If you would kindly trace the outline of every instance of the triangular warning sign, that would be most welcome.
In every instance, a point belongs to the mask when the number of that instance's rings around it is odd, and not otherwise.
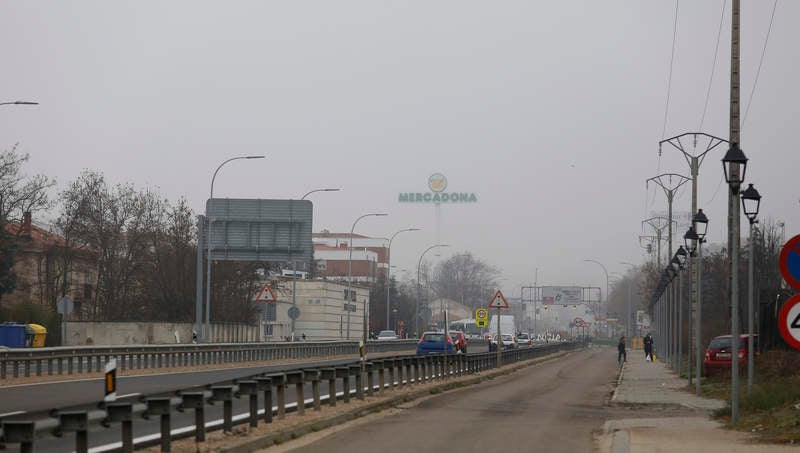
[[[508,303],[500,290],[499,289],[492,299],[488,306],[490,308],[503,308],[508,309],[509,307]]]
[[[265,284],[258,294],[257,299],[256,297],[256,302],[276,302],[276,299],[273,294],[268,284]]]

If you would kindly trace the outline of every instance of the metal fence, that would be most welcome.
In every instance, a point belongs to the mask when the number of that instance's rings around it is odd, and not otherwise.
[[[176,368],[250,362],[265,362],[292,359],[301,359],[359,354],[358,341],[331,341],[324,342],[226,343],[179,345],[149,345],[102,347],[90,346],[0,350],[0,381],[9,377],[55,375],[81,375],[100,371],[108,360],[115,358],[121,370]],[[417,344],[416,340],[367,342],[367,353],[401,352],[413,350]]]
[[[353,395],[359,399],[397,387],[411,386],[483,371],[497,367],[497,353],[480,353],[418,356],[402,355],[368,361],[364,366],[357,360],[342,366],[316,368],[307,364],[279,373],[253,375],[232,383],[210,384],[200,391],[196,388],[175,392],[173,396],[161,396],[141,397],[138,402],[99,403],[96,410],[74,410],[52,411],[47,418],[35,420],[16,419],[0,420],[0,448],[10,444],[19,444],[22,452],[33,452],[34,445],[47,436],[61,436],[65,433],[75,433],[75,452],[88,452],[89,433],[106,428],[119,429],[120,441],[112,445],[92,447],[98,451],[131,451],[135,449],[159,444],[162,451],[170,451],[172,440],[194,436],[196,441],[203,441],[207,431],[221,429],[231,433],[234,425],[247,423],[254,428],[261,421],[271,423],[274,417],[283,418],[288,411],[297,411],[301,416],[307,407],[319,411],[323,402],[335,407],[338,399],[347,404]],[[557,343],[503,351],[502,364],[508,364],[580,347],[579,343]],[[159,419],[159,433],[133,439],[133,422],[151,419]],[[188,410],[194,412],[193,424],[173,429],[171,416]],[[222,406],[222,420],[206,421],[206,411],[212,405]],[[233,401],[241,398],[247,400],[247,411],[241,414],[233,415]],[[296,404],[286,404],[286,392],[289,387],[295,387]],[[391,342],[371,345],[375,348],[393,347]],[[305,399],[304,390],[310,384],[311,398]],[[328,390],[326,395],[321,394],[320,386],[327,384]],[[341,384],[342,392],[337,392],[337,384]]]

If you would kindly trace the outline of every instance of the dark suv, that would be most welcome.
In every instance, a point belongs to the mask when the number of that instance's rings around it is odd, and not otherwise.
[[[730,370],[733,356],[736,355],[738,358],[739,369],[742,370],[747,362],[748,349],[751,344],[751,339],[749,334],[743,334],[739,336],[738,346],[735,350],[732,346],[731,335],[725,335],[714,337],[707,348],[703,364],[703,374],[707,376],[721,371]],[[754,335],[753,340],[754,354],[758,354],[758,335]]]

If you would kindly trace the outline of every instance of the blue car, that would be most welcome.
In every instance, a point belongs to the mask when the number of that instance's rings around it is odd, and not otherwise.
[[[416,354],[419,355],[425,355],[433,353],[442,353],[453,354],[455,351],[451,338],[443,332],[424,332],[418,344]]]

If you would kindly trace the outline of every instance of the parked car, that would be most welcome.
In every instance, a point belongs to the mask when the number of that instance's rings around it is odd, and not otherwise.
[[[376,340],[395,340],[399,339],[399,338],[395,331],[389,330],[383,330],[378,333]]]
[[[514,349],[518,347],[514,335],[510,334],[503,334],[502,336],[503,350]],[[493,336],[489,338],[489,352],[497,350],[497,336]]]
[[[456,352],[467,353],[467,341],[466,337],[464,333],[460,331],[449,331],[450,337],[456,351]]]
[[[451,338],[443,332],[425,332],[420,339],[416,352],[417,355],[425,355],[433,353],[446,353],[451,354],[455,352]]]
[[[520,345],[524,345],[528,346],[532,345],[532,340],[530,336],[526,333],[521,333],[516,336],[517,344]]]
[[[707,348],[703,364],[703,374],[707,375],[731,369],[732,357],[735,353],[738,358],[739,369],[743,370],[747,362],[748,348],[751,346],[750,335],[743,334],[739,336],[738,346],[735,352],[732,346],[731,335],[725,335],[714,337]],[[754,354],[758,354],[758,335],[754,335],[753,340]]]

